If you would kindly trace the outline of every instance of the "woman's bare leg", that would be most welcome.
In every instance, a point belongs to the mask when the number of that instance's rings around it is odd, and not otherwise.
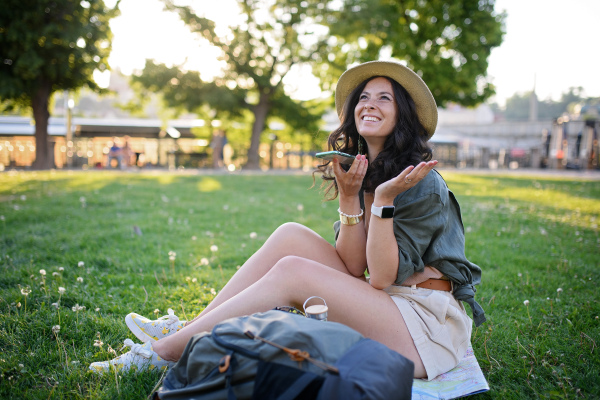
[[[236,295],[260,279],[281,259],[286,256],[297,256],[315,261],[347,274],[347,269],[333,246],[315,232],[301,224],[293,223],[286,223],[277,228],[259,250],[250,257],[234,275],[213,300],[196,318],[204,315],[230,298]]]
[[[350,326],[364,335],[381,343],[400,353],[415,363],[415,377],[426,377],[426,372],[401,314],[394,302],[386,292],[372,288],[368,283],[314,261],[298,257],[284,257],[260,279],[244,290],[198,318],[184,329],[170,336],[153,343],[154,351],[167,360],[178,360],[189,340],[195,334],[210,330],[217,324],[225,319],[269,310],[277,306],[289,304],[299,306],[310,296],[317,295],[325,298],[329,308],[328,319]]]

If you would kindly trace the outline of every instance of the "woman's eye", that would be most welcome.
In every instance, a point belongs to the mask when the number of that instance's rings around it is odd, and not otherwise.
[[[391,98],[388,96],[383,96],[379,99],[381,100],[386,101],[391,101]]]
[[[368,99],[368,96],[366,94],[362,94],[361,96],[360,94],[359,100],[364,100]]]

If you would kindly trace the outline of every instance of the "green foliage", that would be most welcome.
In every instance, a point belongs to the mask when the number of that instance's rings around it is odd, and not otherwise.
[[[190,175],[166,173],[60,172],[0,174],[0,398],[145,399],[161,376],[156,373],[127,374],[117,380],[114,376],[98,377],[86,371],[89,363],[113,358],[108,346],[118,350],[126,338],[135,339],[122,320],[132,310],[153,318],[155,308],[161,317],[169,307],[188,319],[200,312],[235,271],[251,256],[280,224],[289,221],[301,222],[332,242],[332,223],[337,216],[335,201],[324,203],[317,189],[308,190],[312,183],[311,175]],[[600,189],[596,181],[563,178],[442,173],[462,206],[468,258],[483,268],[482,283],[475,296],[486,311],[489,322],[474,330],[471,344],[492,391],[477,397],[511,399],[538,398],[594,398],[600,391],[600,326],[597,290],[600,274],[598,270]],[[174,264],[169,261],[169,251],[177,252]],[[75,305],[86,306],[85,310],[73,311]],[[56,335],[51,331],[54,325],[61,325]],[[143,234],[138,236],[132,226],[138,226]],[[27,298],[20,290],[32,289]],[[61,296],[59,286],[67,290]]]
[[[221,51],[220,59],[228,64],[222,76],[211,82],[203,82],[198,72],[184,71],[178,67],[168,67],[148,61],[142,74],[134,77],[134,82],[140,84],[145,90],[161,93],[166,106],[194,112],[208,106],[213,112],[215,119],[244,121],[244,110],[250,111],[253,115],[247,167],[258,168],[258,147],[265,128],[274,118],[284,122],[298,134],[314,134],[318,129],[323,107],[310,108],[304,103],[293,100],[285,93],[283,80],[294,64],[307,64],[323,46],[324,37],[315,37],[306,18],[311,7],[316,7],[313,2],[299,1],[276,1],[270,6],[260,0],[239,1],[238,5],[243,17],[243,22],[231,25],[226,33],[217,32],[214,21],[196,14],[190,6],[176,6],[173,1],[165,0],[166,9],[176,12],[192,31],[208,41],[213,46]]]
[[[430,88],[439,106],[443,106],[449,102],[470,106],[480,103],[494,94],[494,87],[487,78],[488,58],[493,48],[502,43],[504,14],[494,12],[494,0],[438,0],[424,1],[418,0],[398,1],[376,0],[345,0],[341,9],[333,11],[327,19],[333,37],[329,42],[330,48],[321,62],[322,67],[316,73],[330,87],[349,64],[379,59],[383,55],[389,55],[404,62],[421,76]]]
[[[2,51],[0,67],[0,105],[8,110],[31,107],[35,121],[36,155],[34,168],[47,169],[53,166],[49,152],[47,127],[49,117],[48,104],[53,92],[60,90],[71,90],[86,86],[94,90],[101,90],[91,76],[96,69],[102,71],[108,68],[107,59],[110,53],[112,35],[107,21],[118,14],[119,0],[113,9],[107,8],[102,0],[43,0],[29,1],[5,0],[0,10],[0,47]]]
[[[132,75],[132,82],[135,87],[140,87],[143,91],[152,93],[160,93],[166,106],[182,111],[201,112],[201,108],[208,103],[221,117],[239,117],[242,109],[245,105],[246,91],[237,88],[231,89],[224,86],[219,86],[213,82],[208,83],[202,81],[199,73],[195,71],[185,71],[177,67],[168,67],[163,64],[157,64],[148,59],[141,75]],[[146,93],[142,92],[138,97],[143,100],[147,98]]]
[[[85,85],[96,90],[100,89],[91,77],[95,69],[102,71],[108,68],[107,59],[110,53],[112,35],[107,21],[118,14],[118,5],[113,9],[107,8],[102,0],[92,0],[88,1],[70,0],[52,1],[48,0],[28,1],[5,0],[0,11],[0,45],[3,59],[0,65],[0,98],[30,105],[32,98],[40,87],[41,82],[50,82],[51,91],[76,89]]]

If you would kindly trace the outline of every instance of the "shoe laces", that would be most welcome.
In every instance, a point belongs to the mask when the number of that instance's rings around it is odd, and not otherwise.
[[[163,316],[162,319],[166,319],[166,321],[165,321],[167,325],[172,325],[172,324],[180,322],[179,318],[174,314],[174,310],[170,308],[168,310],[168,315]]]
[[[154,352],[150,350],[143,347],[144,345],[135,343],[130,339],[125,339],[124,344],[124,345],[121,349],[122,351],[125,347],[129,347],[131,349],[130,352],[131,353],[135,355],[139,355],[143,357],[148,359],[152,357],[153,353]]]

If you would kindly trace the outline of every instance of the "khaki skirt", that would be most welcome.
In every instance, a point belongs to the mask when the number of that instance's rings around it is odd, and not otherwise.
[[[451,292],[404,286],[393,285],[385,289],[400,310],[417,350],[426,369],[428,380],[434,379],[435,377],[452,369],[461,361],[465,354],[470,341],[472,330],[472,320],[466,313],[462,304],[455,299]]]

